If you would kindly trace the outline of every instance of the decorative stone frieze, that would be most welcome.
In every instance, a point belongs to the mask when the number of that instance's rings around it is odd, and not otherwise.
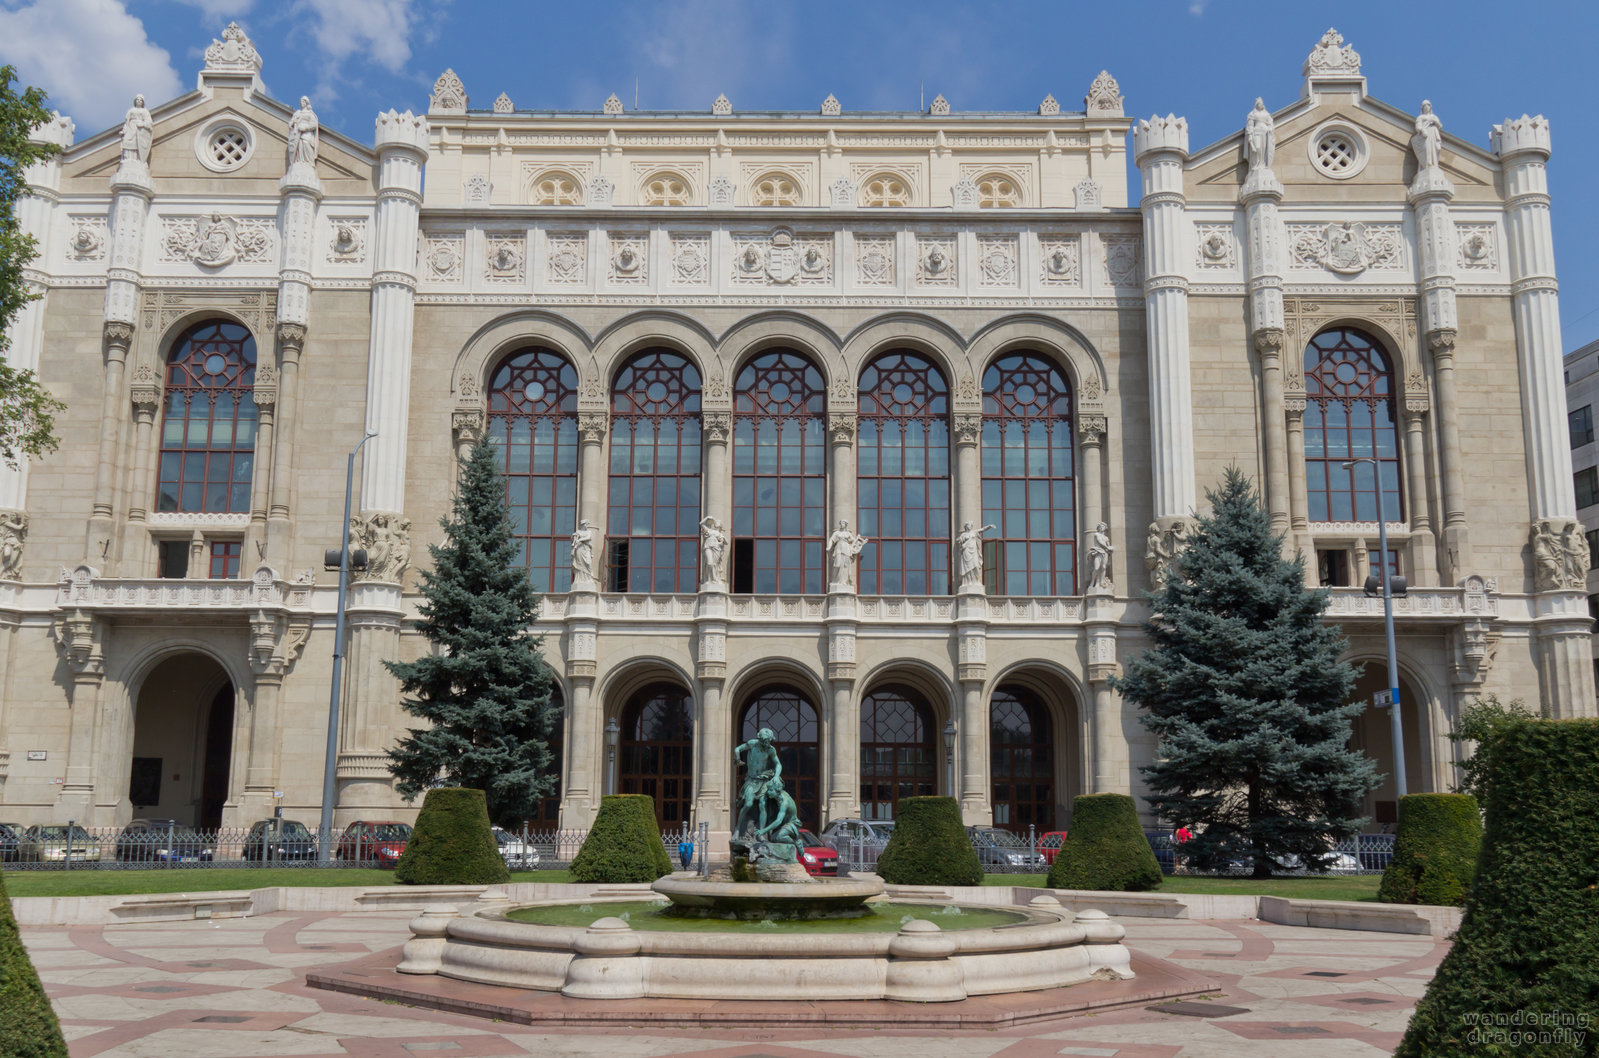
[[[410,520],[387,511],[353,516],[350,522],[350,547],[366,549],[368,559],[367,568],[355,573],[355,580],[400,583],[410,560]]]
[[[1584,591],[1591,558],[1583,525],[1575,519],[1555,519],[1545,518],[1533,523],[1530,532],[1530,546],[1536,591]]]
[[[1195,528],[1195,521],[1189,517],[1164,517],[1151,523],[1146,536],[1145,565],[1149,573],[1152,590],[1159,591],[1163,589],[1175,563],[1188,545]]]
[[[219,269],[236,261],[243,263],[268,263],[273,259],[277,223],[271,218],[235,218],[213,213],[203,217],[164,217],[160,260],[167,262],[190,261],[207,269]]]

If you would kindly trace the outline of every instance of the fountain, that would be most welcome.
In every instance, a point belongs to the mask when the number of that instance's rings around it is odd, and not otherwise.
[[[451,904],[429,907],[411,923],[413,938],[404,948],[399,973],[550,992],[577,999],[834,1000],[885,999],[925,1002],[953,1002],[973,996],[1052,989],[1094,980],[1124,980],[1133,977],[1121,927],[1097,910],[1072,911],[1043,894],[1024,907],[997,908],[910,893],[902,902],[889,902],[878,878],[813,879],[798,865],[799,827],[794,801],[784,787],[771,731],[763,730],[734,754],[747,773],[739,793],[730,864],[708,879],[681,872],[653,883],[654,898],[640,901],[637,892],[513,906],[503,893],[490,893],[464,911]]]

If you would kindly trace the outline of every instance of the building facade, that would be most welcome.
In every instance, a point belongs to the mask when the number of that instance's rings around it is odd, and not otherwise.
[[[384,754],[409,722],[383,661],[416,657],[417,565],[439,539],[459,456],[481,436],[495,439],[561,702],[560,789],[535,822],[585,826],[607,788],[653,794],[662,822],[727,826],[735,744],[773,727],[806,822],[891,815],[900,796],[953,794],[970,822],[1060,827],[1079,792],[1140,792],[1155,746],[1108,681],[1145,642],[1146,593],[1180,552],[1207,488],[1235,463],[1257,479],[1288,551],[1307,555],[1307,580],[1328,585],[1367,699],[1385,684],[1381,605],[1357,586],[1386,559],[1412,586],[1396,607],[1408,789],[1448,789],[1453,717],[1474,694],[1539,697],[1561,716],[1594,714],[1584,543],[1572,490],[1541,117],[1505,121],[1482,148],[1369,96],[1357,53],[1330,30],[1305,61],[1302,97],[1199,149],[1179,116],[1128,119],[1116,81],[1101,72],[1076,112],[1047,97],[1035,113],[848,112],[830,95],[815,113],[626,112],[614,95],[594,113],[470,106],[463,82],[447,70],[424,113],[380,113],[371,146],[320,127],[308,100],[292,108],[264,95],[254,46],[235,26],[209,48],[197,90],[79,141],[66,117],[39,131],[64,150],[34,170],[21,217],[42,248],[8,353],[66,400],[60,452],[0,477],[0,816],[112,824],[140,814],[231,826],[272,812],[313,820],[320,806],[337,592],[322,553],[340,542],[347,455],[365,434],[351,532],[372,563],[352,585],[337,753],[338,820],[404,815]],[[1388,716],[1370,708],[1354,737],[1392,775]],[[1365,806],[1379,820],[1392,811],[1392,779]],[[1127,194],[1128,131],[1142,189]],[[1379,487],[1391,548],[1377,548]]]
[[[1569,434],[1573,463],[1575,501],[1590,554],[1599,546],[1599,445],[1595,444],[1594,417],[1595,405],[1599,405],[1599,340],[1576,348],[1564,358]],[[1599,573],[1590,568],[1586,581],[1590,615],[1599,618]],[[1593,656],[1599,680],[1599,635],[1595,635]]]

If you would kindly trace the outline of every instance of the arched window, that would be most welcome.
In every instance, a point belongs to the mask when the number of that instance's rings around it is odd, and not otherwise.
[[[820,371],[804,356],[786,349],[758,354],[742,368],[735,379],[733,475],[732,590],[737,593],[819,594],[824,590],[826,494],[826,386]]]
[[[812,828],[820,827],[820,755],[818,715],[815,707],[804,693],[790,686],[772,686],[762,690],[748,701],[744,708],[739,727],[741,743],[753,738],[763,728],[772,729],[786,787],[795,800],[802,826]]]
[[[532,183],[529,196],[531,204],[544,206],[553,205],[577,205],[582,203],[583,193],[581,184],[575,176],[563,171],[553,171],[539,175]]]
[[[877,357],[863,370],[859,391],[858,490],[859,531],[870,540],[860,558],[860,593],[865,594],[943,595],[949,593],[950,545],[949,411],[947,384],[941,372],[928,358],[914,352],[895,351]]]
[[[558,353],[540,348],[520,351],[503,360],[491,377],[488,395],[488,436],[497,446],[506,476],[508,512],[513,534],[521,547],[517,562],[526,568],[534,589],[543,593],[567,591],[571,586],[570,538],[575,526],[577,482],[577,374],[568,360]]]
[[[881,173],[869,177],[861,183],[859,195],[859,205],[865,207],[906,207],[910,201],[910,190],[903,178],[891,173]]]
[[[1005,208],[1016,207],[1019,203],[1019,191],[1013,178],[1003,173],[988,173],[977,178],[975,182],[978,189],[980,208]]]
[[[677,173],[668,171],[655,173],[645,179],[641,187],[642,204],[649,206],[684,206],[690,204],[691,186],[686,178]]]
[[[997,526],[995,537],[985,542],[984,576],[988,593],[1009,595],[1069,595],[1075,592],[1075,560],[1077,529],[1074,516],[1074,475],[1071,389],[1064,375],[1054,363],[1038,353],[1018,352],[999,357],[986,368],[983,378],[982,489],[984,523]]]
[[[701,478],[700,377],[696,368],[681,353],[655,348],[636,355],[619,371],[613,388],[608,517],[609,521],[607,574],[610,591],[670,593],[697,591]]]
[[[1404,519],[1392,370],[1377,342],[1364,332],[1347,328],[1336,328],[1319,333],[1306,347],[1304,359],[1305,390],[1304,435],[1309,519],[1314,522],[1376,522],[1377,501],[1368,467],[1345,470],[1341,464],[1359,457],[1374,457],[1378,463],[1384,511],[1390,522]]]
[[[653,683],[632,695],[622,713],[619,752],[619,792],[626,794],[645,794],[653,797],[658,823],[663,830],[679,828],[690,819],[693,789],[692,700],[689,692],[673,682]]]
[[[799,204],[800,189],[797,179],[785,172],[777,171],[763,174],[752,181],[750,194],[751,204],[755,206],[795,206]]]
[[[164,512],[207,513],[249,513],[258,410],[253,399],[256,360],[255,342],[248,329],[237,323],[211,320],[191,328],[175,342],[167,362],[157,508]]]
[[[932,713],[925,700],[914,690],[900,685],[878,688],[864,698],[860,712],[860,760],[861,806],[863,818],[892,820],[898,799],[914,796],[932,796],[935,791],[937,760]]]
[[[1031,823],[1040,833],[1054,828],[1055,796],[1053,777],[1053,748],[1048,710],[1038,695],[1023,686],[1003,685],[993,693],[990,706],[992,806],[994,825],[1023,833]]]

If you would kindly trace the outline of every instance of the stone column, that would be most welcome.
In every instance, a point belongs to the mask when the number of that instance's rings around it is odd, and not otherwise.
[[[1088,778],[1090,793],[1131,793],[1130,749],[1122,726],[1121,699],[1108,682],[1119,671],[1116,653],[1116,626],[1111,597],[1094,595],[1088,599],[1087,623],[1087,670],[1092,701],[1083,705],[1091,710],[1090,727],[1093,741],[1091,774]]]
[[[1088,582],[1086,562],[1096,526],[1103,521],[1108,522],[1105,511],[1103,480],[1103,445],[1107,422],[1106,416],[1097,414],[1080,415],[1078,424],[1082,511],[1079,527],[1079,553],[1076,590],[1085,595],[1093,586]],[[1113,552],[1110,567],[1110,581],[1115,584],[1115,556]]]
[[[51,247],[52,216],[59,204],[60,165],[58,154],[28,167],[23,175],[27,186],[16,202],[16,214],[21,233],[35,239],[39,261],[48,261]],[[43,273],[32,267],[23,268],[22,278],[25,291],[35,297],[19,308],[8,333],[9,345],[0,355],[6,364],[19,371],[37,371],[43,344],[47,287]],[[0,512],[25,512],[28,463],[20,457],[15,468],[0,459]],[[66,148],[73,144],[74,125],[70,119],[54,113],[52,119],[30,133],[30,141]]]
[[[962,595],[956,602],[957,672],[960,689],[960,710],[956,720],[958,751],[956,760],[958,790],[947,791],[947,796],[959,796],[963,820],[968,825],[991,825],[992,817],[989,776],[991,726],[983,692],[986,680],[987,599],[980,593]]]
[[[604,449],[609,427],[609,414],[604,411],[586,411],[579,414],[579,501],[577,515],[580,521],[586,519],[596,528],[594,545],[596,582],[593,586],[598,591],[606,586],[609,572],[605,566],[607,558],[605,543],[606,521],[606,483],[608,476],[604,458]],[[574,588],[579,587],[574,579]]]
[[[566,672],[570,689],[570,700],[567,704],[566,755],[569,763],[562,781],[561,827],[585,828],[590,825],[598,808],[603,789],[604,751],[601,735],[603,710],[593,693],[597,670],[597,596],[594,592],[575,588],[568,596],[566,614],[567,631]]]
[[[828,676],[832,699],[826,717],[827,747],[827,775],[826,812],[827,820],[860,815],[859,726],[859,704],[856,695],[856,633],[858,626],[858,604],[855,594],[834,591],[828,597],[827,638]]]
[[[828,476],[830,490],[831,516],[828,522],[829,530],[840,521],[847,521],[852,529],[858,531],[857,516],[857,464],[856,460],[857,416],[852,412],[829,412],[830,463]]]
[[[485,416],[483,410],[458,408],[452,415],[452,427],[455,439],[454,452],[458,467],[469,458],[471,451],[483,434],[485,426]]]
[[[703,450],[702,517],[714,517],[729,535],[721,570],[720,587],[724,592],[730,583],[731,541],[730,533],[732,500],[731,467],[729,452],[732,429],[732,418],[730,410],[702,411]],[[705,570],[702,555],[698,584],[702,591],[706,588]]]
[[[1293,538],[1308,557],[1305,570],[1307,584],[1313,587],[1317,585],[1318,575],[1313,539],[1309,531],[1308,508],[1308,491],[1305,472],[1305,451],[1303,417],[1306,407],[1306,397],[1301,390],[1285,395],[1287,458],[1292,471],[1290,475],[1290,519]]]
[[[399,684],[382,663],[399,658],[399,642],[404,611],[401,590],[398,584],[365,581],[352,584],[346,614],[349,621],[338,756],[336,763],[338,826],[362,816],[362,809],[398,807],[388,766],[387,751],[393,742],[396,724],[400,721]]]
[[[267,527],[268,562],[280,569],[287,569],[292,557],[293,537],[292,509],[295,471],[298,406],[299,364],[307,329],[303,324],[279,322],[277,332],[279,365],[275,430]]]
[[[1183,175],[1188,153],[1188,132],[1185,119],[1170,115],[1139,121],[1134,133],[1135,159],[1142,173],[1145,262],[1144,284],[1150,384],[1151,467],[1154,515],[1163,530],[1180,519],[1190,518],[1198,502],[1195,481],[1190,366],[1187,265],[1193,254],[1191,224],[1187,219]]]
[[[730,805],[726,763],[730,752],[728,704],[723,697],[726,669],[727,594],[720,591],[701,591],[696,622],[696,672],[701,688],[698,717],[693,731],[696,766],[694,797],[694,822],[708,822],[712,831],[730,831]],[[725,436],[722,445],[725,465]]]
[[[955,465],[953,514],[956,531],[968,521],[975,526],[982,526],[982,474],[980,458],[980,446],[982,431],[982,416],[980,412],[961,412],[954,416]]]
[[[1268,166],[1262,165],[1251,170],[1238,196],[1245,210],[1246,232],[1245,266],[1248,283],[1250,331],[1261,369],[1267,507],[1270,511],[1273,531],[1287,535],[1292,525],[1282,363],[1284,339],[1283,281],[1285,235],[1277,210],[1284,193],[1282,185]],[[1290,551],[1304,545],[1290,537],[1284,544]]]
[[[1411,567],[1415,585],[1423,587],[1436,587],[1439,583],[1435,539],[1432,529],[1427,481],[1426,412],[1428,407],[1424,401],[1407,397],[1404,421],[1405,433],[1405,457],[1409,498],[1409,520],[1412,534],[1409,547]]]
[[[242,548],[240,576],[248,576],[252,570],[251,564],[267,565],[266,543],[272,472],[272,457],[275,452],[275,417],[278,394],[278,374],[269,359],[268,363],[258,366],[252,396],[257,408],[258,421],[255,445],[256,461],[251,484],[250,517]]]
[[[94,810],[97,768],[98,736],[102,726],[101,705],[105,672],[103,622],[83,610],[71,610],[56,617],[54,625],[55,638],[70,670],[70,725],[64,781],[54,813],[63,822],[72,819],[84,824],[95,824]],[[99,576],[99,571],[91,568],[87,570],[90,581]]]

